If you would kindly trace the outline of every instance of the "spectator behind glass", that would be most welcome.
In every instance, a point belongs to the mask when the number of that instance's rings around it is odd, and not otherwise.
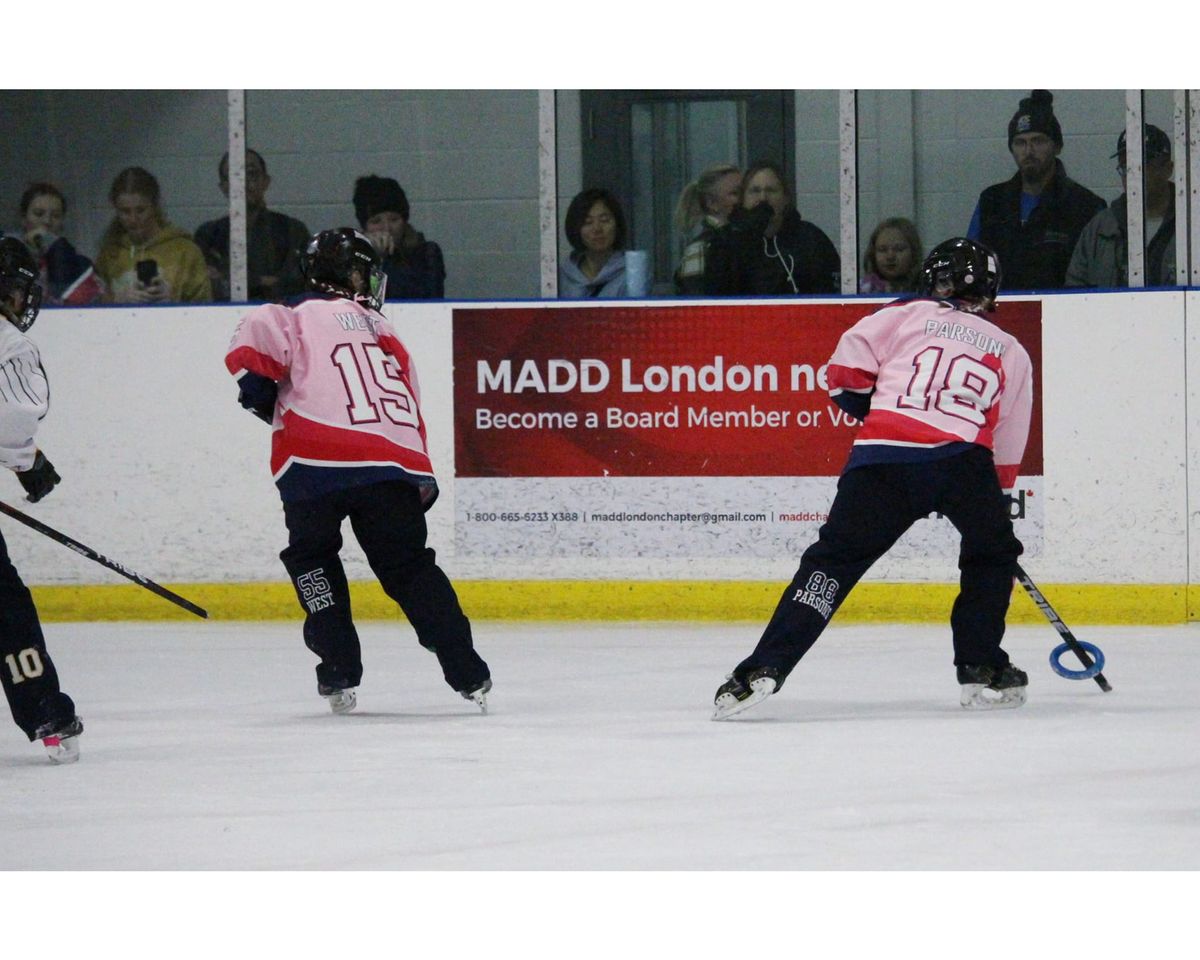
[[[840,258],[831,241],[818,227],[802,219],[795,207],[779,166],[770,161],[758,161],[745,172],[741,205],[733,211],[727,224],[715,231],[708,250],[704,292],[709,295],[785,295],[838,292],[840,285]]]
[[[41,285],[44,292],[43,303],[50,305],[81,305],[96,301],[104,295],[105,288],[91,261],[79,253],[62,234],[67,205],[64,195],[55,185],[45,182],[37,182],[30,185],[22,195],[19,206],[22,237],[38,264]]]
[[[674,276],[676,293],[683,295],[702,295],[704,291],[704,275],[707,250],[714,232],[726,223],[741,201],[742,174],[738,167],[731,165],[718,165],[707,169],[684,188],[679,199],[675,215],[677,226],[688,240]]]
[[[140,167],[130,167],[121,171],[114,180],[108,196],[117,214],[102,238],[95,268],[109,287],[109,300],[120,303],[208,302],[213,298],[203,254],[187,233],[167,221],[161,205],[159,184],[152,174]]]
[[[256,151],[247,149],[245,163],[245,183],[248,296],[250,300],[280,300],[305,292],[305,283],[300,269],[299,254],[307,243],[311,233],[303,222],[266,208],[265,196],[271,182],[264,159]],[[201,224],[195,233],[195,240],[205,258],[214,301],[230,300],[230,217],[226,216]],[[218,163],[219,189],[229,198],[229,158],[226,152]]]
[[[353,202],[360,226],[382,258],[382,266],[388,277],[386,293],[388,299],[415,300],[442,299],[444,295],[445,268],[443,254],[437,243],[426,240],[423,234],[414,229],[409,221],[410,209],[406,194],[395,179],[369,175],[356,179]]]
[[[915,292],[920,284],[923,249],[917,228],[913,222],[905,218],[893,217],[881,221],[871,234],[864,257],[864,274],[859,283],[859,292],[873,294]]]
[[[1059,156],[1063,146],[1062,130],[1052,108],[1053,94],[1044,90],[1034,90],[1020,105],[1008,124],[1008,147],[1018,169],[1011,179],[988,187],[981,193],[968,230],[968,237],[989,246],[998,255],[1003,271],[1005,288],[1025,290],[1062,288],[1065,284],[1066,271],[1081,231],[1106,204],[1101,198],[1069,178]]]
[[[1175,233],[1175,202],[1173,176],[1172,144],[1169,136],[1158,127],[1147,124],[1144,128],[1144,236],[1145,244],[1144,277],[1147,286],[1172,286],[1177,285]],[[1066,276],[1066,285],[1072,287],[1128,287],[1128,260],[1126,170],[1126,135],[1122,131],[1117,142],[1116,160],[1124,192],[1106,209],[1101,211],[1085,226],[1076,245]]]
[[[614,195],[603,188],[586,189],[574,197],[566,213],[565,234],[573,250],[564,262],[560,263],[558,297],[564,299],[609,298],[628,297],[625,263],[626,224],[621,205]]]

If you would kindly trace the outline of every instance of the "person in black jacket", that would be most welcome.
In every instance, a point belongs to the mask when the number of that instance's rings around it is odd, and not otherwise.
[[[305,289],[299,261],[300,252],[308,242],[310,232],[304,222],[266,208],[266,194],[271,182],[264,159],[257,151],[247,149],[245,157],[245,184],[248,298],[253,301],[275,301],[298,295]],[[203,223],[195,232],[195,240],[205,258],[215,301],[230,301],[230,217],[226,216]],[[225,197],[229,195],[229,157],[225,152],[218,165],[218,184]]]
[[[444,299],[446,273],[443,252],[437,243],[429,240],[411,225],[409,200],[400,184],[393,178],[380,177],[372,174],[356,179],[353,195],[353,204],[361,228],[381,256],[388,281],[386,291],[388,299],[415,300]]]
[[[802,219],[795,207],[779,166],[767,160],[751,164],[744,177],[742,205],[733,212],[728,223],[713,233],[706,258],[704,292],[711,296],[752,295],[789,295],[839,292],[840,284],[840,258],[831,241],[818,227]]]
[[[1106,206],[1103,199],[1069,178],[1059,156],[1063,146],[1062,130],[1052,108],[1053,94],[1044,90],[1034,90],[1021,104],[1008,125],[1008,145],[1019,171],[1009,180],[989,186],[981,193],[967,236],[994,249],[1004,266],[1006,288],[1027,290],[1063,288],[1066,284],[1066,272],[1079,236],[1090,220]]]

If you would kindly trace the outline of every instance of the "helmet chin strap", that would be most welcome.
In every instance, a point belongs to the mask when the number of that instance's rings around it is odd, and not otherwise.
[[[13,301],[14,291],[9,291],[4,297],[0,298],[0,313],[7,320],[23,332],[27,331],[32,325],[37,316],[40,309],[40,286],[25,293],[20,311],[18,311]]]

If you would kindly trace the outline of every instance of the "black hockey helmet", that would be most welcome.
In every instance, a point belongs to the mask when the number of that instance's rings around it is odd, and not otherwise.
[[[301,268],[309,289],[341,295],[364,302],[376,310],[380,310],[385,299],[387,277],[382,268],[380,256],[368,238],[356,229],[345,227],[318,232],[311,237],[301,255]],[[358,289],[351,276],[356,270],[363,279],[363,289]]]
[[[988,311],[993,310],[1000,285],[1001,273],[998,255],[984,244],[962,237],[956,237],[942,242],[932,249],[922,266],[920,288],[921,295],[942,298],[950,297],[963,299]]]
[[[31,327],[40,310],[43,290],[38,280],[38,266],[28,248],[16,237],[4,236],[0,238],[0,304],[6,317],[23,332]],[[11,299],[15,293],[21,294],[19,309]]]

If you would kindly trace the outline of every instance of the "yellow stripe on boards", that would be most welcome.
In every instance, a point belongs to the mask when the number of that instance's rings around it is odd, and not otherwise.
[[[753,581],[463,580],[454,583],[467,615],[478,620],[564,620],[609,621],[650,620],[766,623],[782,593],[785,583]],[[1200,588],[1166,584],[1038,584],[1066,624],[1168,624],[1200,619]],[[135,585],[31,586],[42,619],[47,622],[139,620],[199,620],[195,616]],[[862,583],[854,591],[834,619],[840,623],[889,622],[946,622],[958,587],[952,584]],[[287,582],[216,584],[206,583],[169,585],[173,591],[207,609],[213,620],[299,620],[303,616],[293,589]],[[357,620],[386,619],[402,615],[374,581],[351,583],[352,609]],[[1037,623],[1045,618],[1018,585],[1008,617],[1009,623]]]

